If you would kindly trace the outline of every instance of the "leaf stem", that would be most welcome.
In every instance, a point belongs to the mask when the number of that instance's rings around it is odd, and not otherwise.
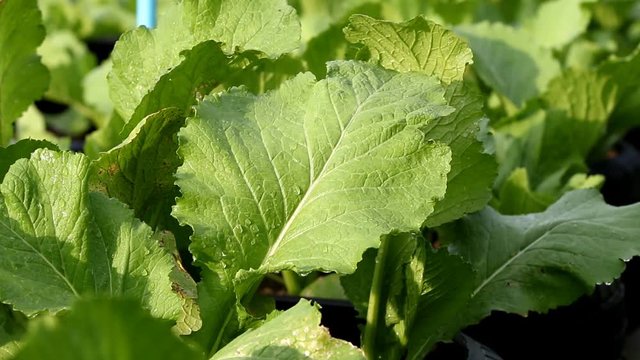
[[[299,295],[301,291],[300,280],[297,274],[290,270],[284,270],[281,272],[284,282],[285,286],[289,295],[295,295],[293,296]]]
[[[376,341],[378,334],[379,321],[384,321],[384,317],[383,313],[384,309],[384,299],[382,299],[382,290],[384,279],[384,273],[385,265],[389,243],[388,236],[382,236],[381,243],[376,258],[372,283],[370,291],[367,310],[366,323],[364,331],[363,348],[367,359],[372,360],[378,358],[379,354],[377,354]]]

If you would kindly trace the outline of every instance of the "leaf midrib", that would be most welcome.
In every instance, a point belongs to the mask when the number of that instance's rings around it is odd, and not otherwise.
[[[540,242],[549,237],[554,231],[554,230],[560,226],[569,224],[569,225],[583,222],[583,219],[577,219],[564,222],[560,221],[556,224],[549,228],[543,235],[539,237],[524,248],[520,250],[514,255],[510,257],[507,261],[499,267],[477,287],[476,287],[469,298],[473,298],[496,277],[511,265],[515,261],[521,256],[529,251],[533,248],[537,246]]]
[[[61,278],[77,298],[79,294],[73,285],[69,281],[42,253],[31,244],[22,236],[19,234],[12,228],[2,219],[0,219],[0,224],[2,225],[19,239],[35,253]]]

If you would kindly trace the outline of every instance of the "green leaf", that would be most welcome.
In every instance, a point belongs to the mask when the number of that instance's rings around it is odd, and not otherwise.
[[[505,157],[518,157],[510,166],[527,168],[531,188],[535,191],[558,195],[565,185],[565,181],[575,174],[587,170],[585,159],[605,132],[607,120],[613,109],[615,91],[612,91],[608,78],[593,71],[581,70],[570,70],[550,82],[548,90],[543,95],[540,102],[531,104],[513,117],[505,120],[495,126],[497,148],[507,150],[498,152],[499,163],[505,165]],[[499,142],[516,142],[508,146]],[[514,169],[502,170],[508,174]]]
[[[113,111],[113,105],[109,97],[109,91],[107,77],[112,68],[112,63],[110,60],[106,60],[86,74],[83,80],[83,87],[85,91],[83,93],[83,102],[93,109],[95,116],[91,119],[99,129],[105,127],[110,118]]]
[[[448,145],[452,150],[451,170],[447,176],[447,189],[444,199],[438,202],[432,215],[427,218],[424,225],[434,227],[459,218],[465,214],[477,211],[486,205],[491,196],[491,186],[495,179],[498,165],[487,149],[481,137],[486,136],[486,119],[483,110],[483,99],[478,90],[462,82],[455,82],[446,87],[445,97],[449,105],[456,108],[455,112],[436,121],[428,123],[424,130],[428,137]]]
[[[477,322],[494,310],[525,314],[529,311],[545,312],[558,306],[569,304],[581,295],[591,292],[596,284],[609,282],[618,277],[624,268],[624,262],[640,253],[639,230],[636,222],[640,214],[640,206],[613,207],[605,204],[596,190],[578,190],[566,194],[557,202],[541,213],[516,216],[503,216],[488,208],[477,214],[469,215],[455,223],[444,226],[440,234],[443,241],[450,244],[449,249],[469,261],[475,272],[469,303],[460,312],[460,327]]]
[[[362,43],[370,52],[371,60],[387,68],[402,72],[418,72],[438,77],[445,85],[447,103],[456,109],[452,114],[427,124],[424,129],[428,137],[450,146],[452,153],[451,170],[448,175],[447,192],[444,199],[437,204],[434,213],[427,219],[426,226],[436,226],[458,218],[467,213],[479,210],[489,201],[490,189],[496,174],[496,164],[490,155],[486,154],[483,144],[478,140],[484,116],[482,108],[484,99],[478,92],[462,81],[466,65],[472,63],[471,51],[463,40],[450,31],[421,17],[402,23],[396,23],[377,20],[361,15],[353,15],[345,31],[348,41]]]
[[[99,129],[91,133],[85,138],[84,151],[86,155],[93,159],[97,159],[100,155],[101,152],[104,152],[112,148],[124,140],[121,135],[121,131],[125,126],[126,124],[122,118],[114,111],[106,123]]]
[[[431,349],[440,341],[450,341],[467,323],[461,322],[459,314],[464,312],[465,307],[469,304],[470,293],[473,289],[473,273],[471,267],[458,256],[451,255],[444,249],[427,251],[424,269],[424,279],[422,291],[414,317],[415,319],[408,335],[408,354],[406,359],[413,360],[422,360]]]
[[[202,319],[202,326],[200,330],[189,336],[204,349],[206,353],[212,355],[239,335],[241,330],[238,311],[236,309],[236,297],[232,285],[232,280],[226,272],[222,269],[215,271],[204,268],[201,273],[202,278],[198,285],[198,304],[200,308]]]
[[[42,359],[44,354],[49,358],[63,360],[79,360],[92,359],[99,360],[122,359],[203,359],[202,355],[191,349],[171,332],[171,326],[169,322],[153,318],[147,311],[143,311],[134,301],[119,299],[90,299],[76,302],[68,313],[61,314],[56,317],[42,319],[32,326],[25,340],[24,346],[15,358],[17,360]]]
[[[323,359],[364,360],[364,356],[361,351],[349,343],[344,341],[332,338],[327,330],[320,326],[320,313],[315,306],[304,300],[300,300],[300,302],[292,308],[268,320],[256,329],[250,330],[238,337],[214,355],[211,360],[235,359],[252,360],[262,360],[279,359],[286,360]]]
[[[38,50],[38,54],[42,57],[42,62],[49,70],[51,79],[48,90],[46,94],[47,98],[55,100],[57,102],[68,104],[81,104],[83,101],[83,94],[84,90],[82,81],[84,77],[90,70],[96,66],[96,60],[94,55],[90,53],[86,45],[82,42],[70,31],[57,31],[59,32],[49,33]]]
[[[528,173],[525,168],[517,168],[508,177],[500,189],[497,204],[494,204],[494,208],[502,214],[509,215],[527,214],[544,211],[548,206],[556,200],[554,196],[549,194],[539,194],[533,191],[530,186]]]
[[[455,81],[461,81],[467,64],[472,63],[472,53],[466,43],[452,32],[422,17],[417,17],[406,22],[398,23],[378,20],[362,15],[352,15],[349,21],[349,25],[345,29],[346,39],[353,43],[361,43],[367,47],[371,55],[371,60],[387,68],[402,72],[415,71],[438,77],[445,84],[449,84]]]
[[[38,5],[42,11],[44,24],[48,33],[52,33],[56,31],[72,29],[74,33],[82,35],[87,33],[92,25],[92,20],[86,16],[86,13],[83,14],[76,1],[68,0],[38,0]]]
[[[191,49],[202,42],[213,40],[222,43],[222,51],[227,54],[233,54],[236,50],[245,51],[253,50],[262,52],[273,58],[297,48],[300,36],[300,26],[293,8],[289,7],[284,0],[253,1],[249,0],[186,0],[162,17],[157,28],[151,31],[145,28],[138,28],[123,35],[112,53],[113,70],[109,78],[110,94],[116,109],[126,123],[130,119],[145,96],[154,89],[163,76],[167,75],[184,61],[182,51]],[[211,64],[204,59],[194,59],[204,62],[198,66],[215,72],[215,67],[205,65]],[[191,80],[200,75],[196,70],[184,76]],[[179,86],[172,86],[174,90],[184,88]],[[139,66],[131,67],[132,62]],[[139,119],[150,113],[146,112]]]
[[[59,150],[57,146],[47,141],[39,140],[26,139],[20,141],[5,148],[0,148],[0,183],[3,180],[11,165],[18,160],[24,158],[29,158],[32,152],[40,148],[46,148],[52,150]]]
[[[179,195],[178,188],[174,184],[173,175],[181,162],[176,153],[178,145],[175,138],[178,131],[184,124],[184,118],[181,111],[174,108],[170,108],[151,115],[144,119],[122,144],[102,155],[92,163],[89,173],[89,180],[90,188],[103,192],[109,196],[116,198],[132,208],[137,218],[142,220],[154,229],[169,229],[174,226],[175,221],[170,215],[171,207],[175,202],[175,198]]]
[[[69,149],[72,140],[68,137],[58,137],[51,132],[47,130],[47,121],[46,116],[37,109],[35,105],[31,105],[15,123],[15,140],[22,140],[28,139],[37,140],[44,140],[52,143],[64,150]]]
[[[585,31],[591,19],[591,13],[583,4],[593,2],[596,0],[556,0],[541,3],[534,17],[529,20],[526,24],[526,28],[532,35],[538,44],[544,47],[555,48],[561,48],[569,43]]]
[[[418,306],[418,302],[423,290],[425,263],[425,247],[426,241],[421,235],[410,233],[398,233],[383,236],[379,250],[369,249],[353,274],[342,277],[342,283],[349,298],[353,302],[361,316],[366,314],[367,322],[364,334],[363,348],[368,357],[374,359],[400,359],[404,356]]]
[[[119,132],[115,142],[110,143],[108,147],[101,149],[106,150],[122,141],[139,123],[147,115],[168,107],[175,107],[181,109],[186,117],[191,111],[193,106],[207,94],[213,90],[232,85],[247,84],[252,90],[261,91],[276,87],[282,81],[298,73],[302,66],[301,61],[286,57],[275,60],[267,59],[253,53],[246,52],[230,56],[224,53],[220,44],[213,41],[206,41],[197,45],[190,50],[185,50],[182,54],[184,59],[180,64],[163,75],[154,86],[143,98],[130,119],[125,120],[126,124]],[[213,62],[217,66],[210,66]]]
[[[164,108],[175,107],[187,115],[197,100],[202,98],[221,82],[227,78],[233,70],[229,67],[229,61],[221,49],[219,44],[213,41],[206,41],[189,50],[185,50],[182,54],[184,59],[181,63],[161,77],[141,100],[130,118],[124,118],[126,125],[120,132],[120,137],[123,138],[130,134],[143,118]],[[116,71],[116,57],[114,57],[114,71]],[[131,75],[132,71],[127,71],[127,75]],[[209,65],[216,64],[216,66]]]
[[[449,148],[429,140],[420,129],[424,124],[453,111],[445,104],[444,92],[436,80],[419,74],[400,74],[359,62],[330,62],[327,79],[316,82],[310,74],[303,74],[286,83],[278,90],[257,97],[237,89],[204,102],[197,108],[197,116],[187,120],[187,125],[179,133],[179,152],[185,161],[175,176],[183,196],[178,200],[172,215],[195,230],[191,248],[196,260],[214,268],[222,264],[232,276],[242,269],[266,273],[288,269],[303,273],[318,270],[352,273],[364,250],[378,245],[380,235],[395,229],[408,230],[417,228],[432,211],[435,201],[444,195],[450,158]]]
[[[36,50],[44,38],[45,34],[40,13],[38,9],[36,0],[3,0],[0,4],[0,43],[2,47],[0,54],[0,147],[8,144],[13,135],[13,124],[33,101],[41,97],[48,87],[49,73],[36,54]]]
[[[192,300],[180,293],[181,285],[172,283],[169,277],[176,265],[171,255],[159,245],[159,237],[147,226],[134,218],[132,211],[116,200],[88,191],[88,176],[89,160],[81,154],[61,153],[40,149],[34,152],[29,160],[22,159],[13,164],[0,187],[2,195],[0,206],[0,245],[3,249],[0,270],[0,300],[29,315],[45,310],[56,311],[68,308],[78,297],[91,294],[123,295],[135,299],[151,311],[154,316],[190,323]]]
[[[553,57],[551,51],[536,45],[535,41],[529,33],[522,29],[517,29],[498,23],[480,23],[456,27],[456,32],[466,39],[473,52],[475,64],[474,68],[481,79],[493,89],[513,102],[517,106],[523,105],[525,101],[544,92],[549,81],[561,71],[558,63]]]

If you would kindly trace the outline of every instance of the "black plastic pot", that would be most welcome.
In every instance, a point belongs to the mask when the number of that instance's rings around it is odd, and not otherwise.
[[[527,318],[519,315],[496,312],[479,323],[464,330],[469,335],[494,349],[506,359],[528,360],[581,359],[616,360],[620,359],[626,335],[627,325],[625,298],[625,286],[620,280],[609,286],[599,286],[591,296],[584,296],[571,305],[552,310],[547,314],[530,313]]]
[[[640,127],[629,132],[623,141],[618,143],[611,157],[592,165],[593,172],[605,175],[606,179],[602,191],[604,197],[607,203],[618,206],[640,202]],[[640,258],[636,257],[629,262],[621,278],[626,288],[626,300],[630,332],[640,327]]]

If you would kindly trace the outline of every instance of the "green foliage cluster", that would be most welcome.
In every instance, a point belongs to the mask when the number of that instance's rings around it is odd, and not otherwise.
[[[640,119],[640,49],[640,2],[593,0],[441,0],[425,2],[402,0],[188,0],[163,2],[157,29],[136,28],[122,33],[110,58],[99,65],[82,40],[132,28],[132,1],[0,0],[0,348],[0,359],[422,359],[439,341],[449,341],[457,332],[497,310],[515,313],[542,312],[570,302],[619,276],[627,260],[640,253],[639,205],[616,207],[606,205],[597,191],[604,177],[588,173],[588,162],[600,157]],[[282,283],[294,295],[349,298],[366,322],[361,349],[333,337],[320,324],[318,306],[304,299],[288,311],[277,311],[261,285],[265,278]],[[32,104],[41,97],[70,107],[63,114],[44,115]],[[66,151],[71,137],[86,136],[82,154]]]

